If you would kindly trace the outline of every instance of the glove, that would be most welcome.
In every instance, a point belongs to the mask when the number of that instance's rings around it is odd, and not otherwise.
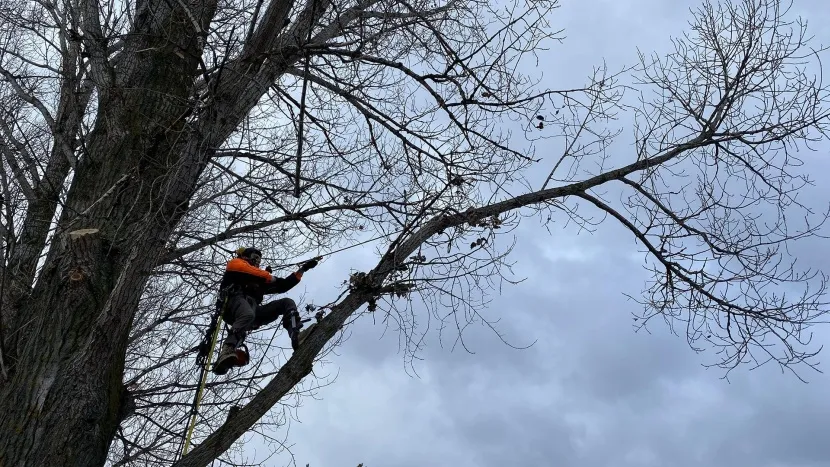
[[[317,257],[303,264],[300,268],[300,272],[305,272],[317,266],[321,257]]]

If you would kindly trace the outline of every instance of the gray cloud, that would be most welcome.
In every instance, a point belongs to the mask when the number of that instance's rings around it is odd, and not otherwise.
[[[417,366],[421,378],[406,377],[393,335],[377,341],[380,331],[364,319],[341,349],[339,382],[321,392],[324,399],[299,410],[303,424],[292,428],[292,438],[299,443],[294,452],[311,465],[350,465],[352,459],[372,465],[420,466],[427,465],[480,466],[527,465],[616,466],[829,466],[826,439],[830,404],[823,395],[826,376],[811,376],[812,384],[805,385],[769,366],[751,373],[744,368],[733,374],[729,383],[720,379],[722,372],[701,368],[704,358],[690,351],[683,338],[670,335],[659,325],[649,334],[632,332],[630,315],[637,307],[620,296],[642,285],[642,276],[623,240],[609,231],[592,236],[533,236],[537,240],[516,249],[518,264],[527,264],[528,282],[506,289],[489,310],[515,316],[498,328],[506,333],[540,339],[531,349],[518,351],[504,346],[488,331],[475,328],[466,336],[475,355],[439,349],[433,341],[423,354],[425,361]],[[325,446],[318,450],[302,442],[321,430],[327,433]],[[582,249],[568,250],[577,243]]]

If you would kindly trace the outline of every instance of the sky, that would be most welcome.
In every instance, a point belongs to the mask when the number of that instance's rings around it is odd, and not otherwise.
[[[675,336],[657,322],[646,332],[635,332],[631,315],[640,309],[623,294],[639,294],[647,278],[638,249],[624,229],[608,220],[593,235],[558,226],[549,233],[534,220],[526,220],[515,233],[521,240],[510,256],[524,283],[506,286],[488,305],[487,316],[504,318],[498,328],[516,345],[536,343],[521,351],[503,344],[491,331],[477,326],[464,334],[470,351],[437,343],[434,332],[413,371],[407,371],[396,334],[364,317],[356,322],[324,373],[337,375],[332,384],[317,390],[317,399],[306,399],[298,410],[287,435],[296,465],[315,467],[447,466],[678,467],[830,467],[830,374],[803,372],[807,384],[771,365],[754,370],[742,365],[725,379],[723,370],[703,367],[717,356],[692,352],[683,335]],[[550,21],[565,28],[566,40],[543,55],[540,66],[552,83],[579,83],[604,59],[611,69],[635,62],[638,47],[646,52],[668,46],[670,37],[688,26],[690,0],[564,0]],[[293,294],[327,295],[350,269],[366,270],[374,264],[365,251],[353,250],[327,260],[308,274]],[[821,0],[795,0],[794,11],[808,19],[817,43],[830,44],[830,11]],[[830,160],[825,149],[804,157],[818,185],[809,193],[815,203],[830,201]],[[830,272],[830,243],[813,239],[799,246],[802,261]],[[819,327],[814,342],[830,344],[830,327]],[[286,453],[269,459],[264,465],[282,466],[293,461]],[[268,451],[263,445],[248,443],[245,455],[255,457]]]

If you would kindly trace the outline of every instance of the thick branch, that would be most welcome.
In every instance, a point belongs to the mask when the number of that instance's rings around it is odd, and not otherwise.
[[[173,467],[204,467],[224,452],[306,376],[311,372],[313,361],[354,312],[368,301],[372,294],[360,290],[351,292],[337,305],[332,308],[332,312],[316,326],[299,350],[294,353],[269,384],[254,397],[250,402],[199,446],[181,459]],[[621,168],[569,185],[528,193],[500,202],[454,214],[436,216],[427,222],[391,252],[386,254],[374,269],[367,275],[370,286],[379,287],[392,271],[431,237],[446,229],[466,223],[471,220],[494,216],[513,210],[559,198],[580,194],[613,179],[666,162],[686,151],[702,144],[702,136],[658,157],[633,163]]]

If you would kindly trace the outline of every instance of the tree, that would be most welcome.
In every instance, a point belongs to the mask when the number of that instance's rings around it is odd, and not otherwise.
[[[827,88],[808,71],[816,55],[800,22],[788,22],[785,4],[772,0],[707,3],[694,12],[690,33],[675,40],[672,54],[642,58],[630,86],[620,81],[630,70],[611,73],[600,67],[584,86],[551,91],[516,70],[559,36],[547,23],[557,1],[497,5],[487,1],[311,0],[297,4],[291,1],[148,0],[108,3],[43,1],[4,3],[0,9],[2,98],[2,311],[0,327],[0,465],[148,465],[205,466],[224,453],[257,423],[283,423],[274,407],[300,391],[313,366],[355,318],[378,314],[399,327],[411,352],[419,350],[417,299],[437,318],[460,329],[479,317],[482,294],[502,277],[508,248],[497,243],[523,213],[548,223],[563,218],[590,229],[597,213],[621,223],[649,256],[653,279],[643,294],[643,322],[657,316],[685,325],[690,344],[720,351],[719,364],[728,369],[749,361],[774,361],[788,369],[814,363],[804,331],[824,314],[825,276],[796,269],[784,248],[795,240],[818,234],[826,215],[814,215],[795,198],[809,178],[797,172],[798,149],[825,137]],[[213,306],[215,282],[228,253],[240,243],[257,243],[275,265],[288,265],[317,251],[376,239],[382,242],[376,267],[345,279],[342,294],[300,349],[283,362],[272,355],[236,375],[210,382],[193,450],[179,460],[180,434],[195,384],[192,356]],[[634,151],[614,148],[614,120],[621,111],[634,114]],[[542,157],[535,157],[536,142],[545,141]],[[627,91],[637,93],[637,105],[624,99]],[[550,140],[564,148],[557,156]]]

